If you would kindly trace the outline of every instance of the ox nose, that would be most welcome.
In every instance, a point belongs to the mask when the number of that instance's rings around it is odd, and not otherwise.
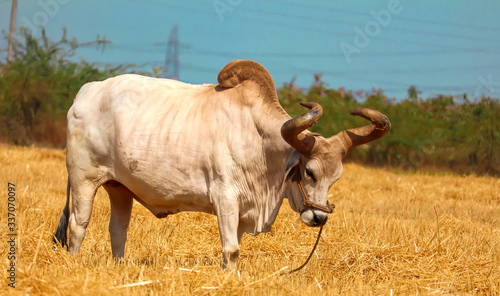
[[[313,227],[323,226],[326,222],[328,218],[328,213],[318,209],[308,208],[301,212],[301,220],[307,225]]]
[[[328,216],[326,213],[322,213],[320,214],[314,213],[312,224],[312,226],[322,226],[327,222]]]

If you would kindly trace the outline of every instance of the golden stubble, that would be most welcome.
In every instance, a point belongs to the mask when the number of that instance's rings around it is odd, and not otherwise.
[[[126,258],[120,263],[112,259],[108,228],[110,211],[107,193],[101,188],[96,196],[91,220],[79,256],[72,257],[62,248],[52,243],[52,237],[65,202],[66,186],[65,152],[57,150],[0,146],[0,195],[3,201],[0,210],[0,226],[2,237],[0,248],[0,268],[4,271],[1,279],[0,295],[212,295],[370,295],[411,294],[415,295],[442,294],[500,294],[500,179],[492,177],[460,176],[449,174],[434,175],[397,173],[353,164],[345,164],[343,176],[330,191],[329,200],[337,208],[329,218],[317,249],[308,265],[296,274],[281,274],[302,264],[309,254],[318,230],[304,225],[285,200],[271,232],[254,237],[246,235],[242,238],[239,271],[229,272],[220,269],[221,249],[216,217],[200,213],[182,213],[159,220],[138,203],[134,203],[126,248]],[[9,267],[7,237],[7,185],[9,181],[16,184],[17,203],[16,216],[17,236],[16,289],[8,287],[7,271]]]

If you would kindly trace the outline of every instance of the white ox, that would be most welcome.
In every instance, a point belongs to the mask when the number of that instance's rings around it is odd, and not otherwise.
[[[222,265],[234,269],[239,253],[239,242],[244,232],[254,235],[270,231],[284,197],[288,198],[291,208],[300,214],[301,220],[308,226],[322,226],[326,221],[330,208],[327,203],[328,189],[340,178],[342,171],[342,158],[350,148],[380,138],[390,130],[390,123],[385,115],[369,109],[357,109],[352,114],[361,116],[371,121],[372,125],[344,131],[328,139],[307,130],[323,113],[318,103],[302,103],[311,111],[292,119],[280,105],[273,80],[265,68],[256,62],[238,60],[228,64],[218,74],[218,84],[192,85],[172,80],[149,78],[136,75],[124,75],[97,82],[88,83],[82,87],[68,113],[67,148],[68,192],[66,204],[54,238],[66,246],[66,233],[69,221],[69,252],[74,255],[78,253],[90,219],[95,193],[101,185],[109,192],[111,211],[109,227],[113,257],[123,257],[133,200],[137,200],[159,218],[183,211],[198,211],[217,215],[222,247]],[[69,213],[70,187],[72,194],[72,213]]]

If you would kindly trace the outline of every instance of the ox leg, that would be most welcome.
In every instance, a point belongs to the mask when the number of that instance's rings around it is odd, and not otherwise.
[[[127,230],[129,225],[133,203],[133,198],[134,194],[124,186],[117,182],[111,181],[104,184],[104,187],[109,195],[111,207],[111,216],[109,226],[110,237],[113,257],[119,259],[124,257],[125,244],[127,239]]]
[[[222,267],[233,271],[236,267],[239,255],[239,242],[241,238],[241,235],[238,230],[239,216],[238,206],[237,202],[230,202],[226,200],[219,206],[220,211],[217,211],[218,224],[222,246]]]
[[[95,185],[91,182],[71,182],[72,186],[72,212],[70,216],[69,223],[70,232],[69,237],[69,251],[71,255],[75,255],[79,252],[81,244],[85,236],[86,230],[91,216],[94,198],[95,197],[96,189]],[[73,184],[79,184],[74,186]]]

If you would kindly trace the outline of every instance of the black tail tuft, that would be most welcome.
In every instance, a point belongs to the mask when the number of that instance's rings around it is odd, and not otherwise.
[[[59,221],[57,229],[53,239],[53,242],[56,244],[60,243],[63,247],[68,247],[67,240],[67,231],[69,220],[69,208],[65,208],[63,211]]]
[[[65,207],[61,215],[56,232],[53,238],[53,242],[56,244],[60,243],[63,247],[68,247],[67,238],[67,231],[69,222],[69,218],[70,212],[69,208],[70,188],[69,179],[68,177],[67,192],[67,199]]]

